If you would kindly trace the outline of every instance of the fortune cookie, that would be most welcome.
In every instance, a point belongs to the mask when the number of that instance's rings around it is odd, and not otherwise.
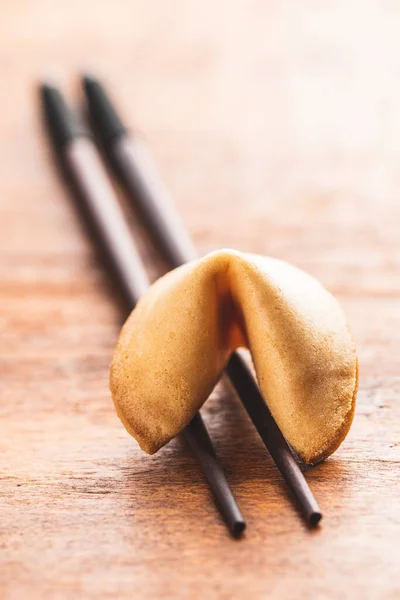
[[[286,440],[305,463],[316,463],[334,452],[346,436],[353,418],[358,379],[357,354],[349,327],[337,301],[316,279],[295,267],[276,259],[223,249],[173,270],[155,282],[143,296],[123,326],[113,357],[110,376],[110,386],[117,413],[127,430],[147,453],[153,453],[182,431],[209,396],[221,375],[233,351],[240,347],[247,347],[250,351],[262,395]]]

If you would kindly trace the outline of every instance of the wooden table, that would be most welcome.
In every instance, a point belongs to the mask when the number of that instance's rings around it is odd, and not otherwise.
[[[2,77],[0,136],[0,455],[0,598],[9,600],[97,598],[140,599],[375,599],[399,597],[400,291],[400,5],[343,0],[334,3],[261,1],[120,1],[20,2],[2,0],[0,24],[0,66]],[[279,256],[312,273],[339,297],[353,327],[359,350],[361,375],[356,416],[349,437],[333,457],[305,474],[326,515],[321,527],[313,532],[306,529],[279,475],[239,403],[228,389],[220,389],[202,410],[229,478],[249,526],[241,542],[230,539],[190,450],[177,439],[152,458],[143,454],[116,418],[108,389],[108,366],[120,324],[115,299],[82,232],[67,195],[53,169],[38,117],[36,86],[39,77],[51,76],[78,102],[77,72],[91,69],[111,86],[125,116],[143,133],[201,254],[222,246]],[[162,265],[149,250],[143,252],[154,279],[161,271]]]

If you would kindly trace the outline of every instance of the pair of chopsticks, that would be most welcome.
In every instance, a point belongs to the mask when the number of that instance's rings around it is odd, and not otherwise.
[[[94,144],[77,126],[75,119],[58,90],[44,83],[41,87],[42,104],[49,134],[60,165],[78,200],[78,209],[94,237],[109,273],[121,289],[126,308],[130,311],[147,288],[149,282],[135,247],[133,239],[112,188],[106,176]],[[195,249],[156,173],[142,143],[128,132],[99,82],[90,77],[83,77],[83,83],[89,119],[97,140],[110,166],[121,182],[133,206],[139,213],[159,250],[172,268],[196,258]],[[256,429],[296,499],[307,523],[313,527],[322,517],[319,507],[289,447],[262,397],[255,379],[246,363],[238,354],[234,352],[227,366],[226,371]],[[197,414],[185,430],[184,434],[210,486],[222,515],[233,535],[239,535],[245,528],[245,523],[219,462],[201,415]]]

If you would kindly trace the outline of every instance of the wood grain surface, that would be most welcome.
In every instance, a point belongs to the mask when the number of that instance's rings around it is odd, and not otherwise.
[[[97,599],[375,599],[400,597],[400,492],[399,488],[400,432],[400,5],[390,1],[213,1],[20,1],[2,0],[0,10],[0,399],[0,596],[2,600]],[[307,531],[278,473],[233,392],[221,386],[202,410],[226,471],[249,526],[242,541],[230,539],[199,469],[187,447],[177,439],[152,458],[143,454],[115,416],[108,388],[108,368],[120,321],[113,294],[80,227],[67,194],[54,172],[38,116],[37,79],[50,76],[79,105],[78,73],[89,68],[111,86],[128,121],[142,133],[201,254],[223,246],[275,255],[315,274],[339,298],[352,324],[359,350],[361,379],[355,420],[349,436],[333,457],[305,474],[326,516],[317,531]],[[143,244],[143,255],[154,279],[163,266]]]

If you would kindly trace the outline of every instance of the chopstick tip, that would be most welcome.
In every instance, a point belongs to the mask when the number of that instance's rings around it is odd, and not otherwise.
[[[308,522],[311,528],[312,527],[316,527],[319,523],[321,520],[323,515],[322,514],[320,511],[314,511],[309,515]]]
[[[244,532],[246,528],[246,524],[244,520],[238,520],[233,523],[233,524],[231,528],[231,531],[234,538],[240,538],[241,536]]]
[[[97,80],[92,74],[88,72],[85,72],[81,74],[81,81],[83,88],[87,91],[94,87],[98,85],[98,81]]]
[[[38,82],[38,90],[41,95],[45,96],[53,92],[56,88],[55,84],[54,83],[51,79],[44,79]]]

